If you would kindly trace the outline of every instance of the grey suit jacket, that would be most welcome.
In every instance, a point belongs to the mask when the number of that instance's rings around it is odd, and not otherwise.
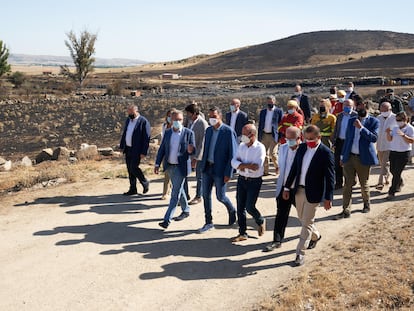
[[[192,129],[195,135],[195,148],[196,150],[195,154],[190,157],[199,161],[203,160],[202,159],[204,146],[205,135],[205,132],[208,127],[208,124],[206,120],[200,116],[194,125]]]
[[[335,124],[334,133],[333,131],[332,142],[334,146],[336,142],[336,141],[339,137],[339,132],[340,134],[342,120],[343,118],[344,112],[341,112],[337,117],[337,119]],[[353,110],[350,115],[352,117],[354,117],[358,115],[358,113],[357,112]]]

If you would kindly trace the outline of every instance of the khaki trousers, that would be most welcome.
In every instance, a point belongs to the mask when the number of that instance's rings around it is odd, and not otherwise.
[[[384,178],[386,182],[387,180],[388,182],[389,174],[390,174],[389,167],[389,157],[390,151],[388,150],[386,151],[378,151],[378,157],[380,168],[379,178],[378,183],[379,184],[383,185],[384,183]]]
[[[262,141],[261,141],[265,147],[266,152],[266,156],[264,164],[264,173],[266,176],[269,172],[269,163],[270,159],[268,158],[271,158],[276,170],[278,167],[277,156],[277,152],[278,146],[273,137],[272,134],[264,133],[263,133],[262,137]]]
[[[314,224],[315,219],[316,209],[319,205],[319,203],[311,203],[307,200],[304,188],[299,187],[297,191],[295,196],[295,200],[298,217],[301,223],[302,227],[299,241],[297,245],[296,252],[297,255],[304,255],[307,248],[311,239],[315,241],[320,238],[320,234]]]
[[[350,213],[351,209],[352,188],[355,181],[355,178],[357,174],[361,187],[361,192],[364,204],[369,204],[370,200],[370,195],[368,181],[371,167],[366,165],[361,164],[359,156],[351,154],[348,161],[344,163],[343,170],[345,180],[345,184],[343,190],[343,210],[348,213]]]

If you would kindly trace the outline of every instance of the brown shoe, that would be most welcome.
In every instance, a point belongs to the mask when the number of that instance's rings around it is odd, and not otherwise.
[[[238,242],[247,240],[247,236],[245,235],[238,234],[240,235],[237,236],[232,238],[231,241],[231,242],[235,243],[233,242]]]
[[[202,198],[196,197],[187,204],[192,205],[193,205],[201,203],[202,200],[200,199]]]
[[[265,221],[264,219],[262,224],[258,226],[258,235],[261,236],[264,234],[265,230]]]

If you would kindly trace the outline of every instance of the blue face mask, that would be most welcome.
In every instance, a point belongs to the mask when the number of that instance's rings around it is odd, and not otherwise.
[[[289,147],[293,147],[297,145],[296,141],[298,140],[294,139],[287,139],[287,142]]]
[[[173,120],[173,127],[178,130],[180,130],[182,127],[182,125],[180,121],[175,120],[174,122]]]
[[[230,110],[231,112],[235,112],[236,109],[234,105],[230,105]]]
[[[352,108],[348,106],[345,106],[343,109],[344,112],[348,114],[350,114],[352,110]]]
[[[288,114],[293,114],[295,111],[295,109],[290,109],[286,112],[288,112]]]
[[[171,117],[169,115],[167,118],[167,123],[171,123]]]

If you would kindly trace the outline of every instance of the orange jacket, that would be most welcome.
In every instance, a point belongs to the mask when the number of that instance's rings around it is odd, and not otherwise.
[[[279,125],[278,132],[279,130],[279,142],[283,145],[286,141],[285,137],[286,129],[291,126],[294,126],[299,128],[302,129],[304,122],[304,120],[303,115],[296,111],[292,114],[288,114],[288,113],[284,115]]]

